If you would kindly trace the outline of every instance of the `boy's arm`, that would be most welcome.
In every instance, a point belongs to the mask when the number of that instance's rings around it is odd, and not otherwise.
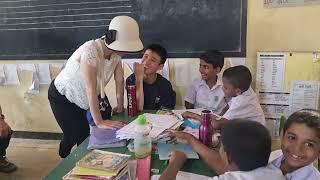
[[[163,172],[160,177],[159,180],[175,180],[177,175],[179,171],[183,166],[184,163],[187,159],[186,155],[182,152],[177,151],[173,151],[171,154],[170,161],[167,167]]]
[[[194,104],[191,103],[187,101],[185,101],[185,105],[186,109],[194,109]]]
[[[223,162],[219,153],[219,152],[216,151],[204,145],[192,135],[184,132],[173,131],[173,135],[177,138],[187,141],[200,156],[203,161],[214,171],[218,174],[222,174],[226,172],[227,171],[227,167],[226,166]]]
[[[188,111],[186,111],[182,113],[182,117],[185,118],[189,118],[193,119],[201,121],[199,120],[201,120],[201,116],[195,113]]]

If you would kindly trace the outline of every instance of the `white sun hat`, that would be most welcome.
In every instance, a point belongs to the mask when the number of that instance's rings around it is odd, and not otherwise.
[[[143,45],[140,39],[139,34],[139,28],[138,24],[132,17],[126,16],[116,16],[110,22],[108,30],[106,34],[105,41],[107,47],[112,50],[124,52],[137,52],[142,50],[143,49]]]

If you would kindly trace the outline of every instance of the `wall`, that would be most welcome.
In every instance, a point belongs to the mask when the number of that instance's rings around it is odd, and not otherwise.
[[[320,5],[295,7],[274,9],[265,9],[263,6],[263,0],[248,0],[247,42],[247,65],[252,72],[255,80],[256,64],[256,51],[311,51],[320,50]],[[0,87],[0,102],[3,108],[3,111],[7,116],[9,124],[16,130],[27,131],[61,132],[54,119],[47,100],[47,86],[41,86],[41,93],[38,95],[33,95],[29,104],[24,103],[23,95],[31,81],[31,72],[19,72],[19,77],[22,84],[19,86]],[[183,98],[186,90],[186,86],[179,86],[175,78],[175,72],[185,64],[190,65],[191,71],[195,73],[198,66],[198,59],[172,59],[170,62],[170,78],[177,93],[178,106],[182,106]],[[114,83],[110,83],[106,88],[108,94],[114,95]],[[113,105],[115,101],[115,98],[110,96]],[[5,63],[17,63],[14,61],[5,61]],[[39,61],[34,61],[31,63],[36,63]]]

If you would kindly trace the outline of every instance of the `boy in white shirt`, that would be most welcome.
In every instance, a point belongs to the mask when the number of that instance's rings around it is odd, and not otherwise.
[[[249,69],[245,66],[239,65],[241,66],[236,66],[229,68],[224,71],[222,80],[223,82],[223,90],[226,97],[232,97],[231,101],[228,102],[229,108],[220,120],[213,119],[213,123],[214,129],[220,129],[227,120],[234,119],[246,119],[258,122],[265,126],[265,119],[263,111],[260,105],[257,97],[250,85],[252,81],[252,77]]]
[[[302,109],[290,115],[288,119],[285,123],[281,137],[281,150],[279,150],[272,152],[269,161],[274,165],[280,169],[287,179],[294,180],[320,180],[320,174],[318,170],[313,166],[313,162],[319,158],[320,152],[320,112],[316,110],[308,109]]]
[[[185,99],[185,105],[186,109],[195,109],[202,108],[211,110],[219,115],[227,105],[222,88],[222,82],[220,78],[216,75],[219,74],[224,65],[224,57],[222,53],[216,50],[208,50],[200,56],[200,60],[199,71],[201,75],[201,79],[196,79],[189,88],[186,94]]]
[[[192,135],[184,132],[172,132],[176,138],[184,140],[189,143],[207,165],[219,175],[209,179],[218,180],[285,180],[285,179],[280,170],[270,163],[268,166],[268,161],[271,150],[271,138],[267,129],[262,125],[260,123],[248,120],[239,119],[226,122],[222,130],[222,143],[218,152],[204,145]],[[187,158],[183,152],[174,151],[171,155],[170,161],[167,167],[161,175],[160,180],[174,180],[178,172],[182,167]]]

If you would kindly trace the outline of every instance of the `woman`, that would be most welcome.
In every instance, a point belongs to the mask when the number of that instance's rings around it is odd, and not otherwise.
[[[123,104],[124,82],[123,71],[121,61],[121,57],[124,53],[137,52],[142,50],[143,46],[139,36],[139,28],[137,23],[133,18],[126,16],[117,16],[111,20],[107,33],[103,38],[88,41],[77,49],[68,60],[65,67],[51,84],[48,91],[48,97],[51,108],[57,121],[63,132],[63,138],[60,144],[59,151],[59,155],[63,158],[69,155],[72,148],[75,144],[79,145],[86,139],[89,134],[89,127],[85,113],[89,108],[94,121],[98,128],[122,128],[123,122],[102,119],[99,108],[98,95],[101,90],[113,74],[116,83],[117,105],[114,111],[121,112],[124,110]]]

